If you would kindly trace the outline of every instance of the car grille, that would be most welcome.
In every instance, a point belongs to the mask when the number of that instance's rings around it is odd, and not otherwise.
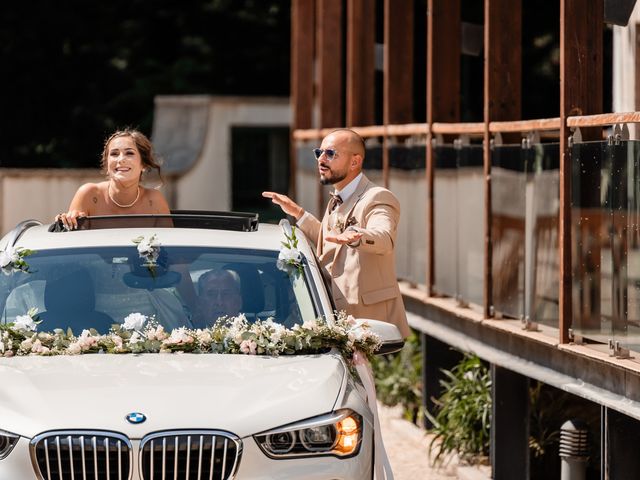
[[[125,480],[129,479],[131,470],[132,451],[130,443],[126,436],[113,432],[79,431],[67,431],[47,432],[33,438],[31,442],[31,455],[38,478],[46,480]]]
[[[233,478],[235,474],[242,451],[242,445],[239,438],[227,432],[214,430],[186,430],[178,431],[159,432],[145,437],[142,441],[140,447],[140,458],[142,478],[146,480],[174,479],[195,480],[224,480]]]

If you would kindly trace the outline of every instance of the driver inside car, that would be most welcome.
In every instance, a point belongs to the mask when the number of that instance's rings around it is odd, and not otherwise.
[[[235,316],[239,314],[242,307],[242,300],[240,280],[239,276],[236,272],[229,270],[209,270],[200,276],[198,280],[198,297],[194,314],[192,320],[194,328],[204,328],[212,326],[218,318],[228,316]]]

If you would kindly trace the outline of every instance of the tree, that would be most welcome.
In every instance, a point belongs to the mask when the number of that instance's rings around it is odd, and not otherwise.
[[[0,47],[3,69],[4,86],[0,100],[0,139],[4,147],[0,162],[3,167],[93,167],[98,166],[102,140],[117,127],[134,126],[149,134],[151,130],[154,96],[160,94],[289,95],[290,2],[285,0],[185,0],[138,0],[102,2],[35,0],[29,3],[17,2],[6,5],[0,18]]]

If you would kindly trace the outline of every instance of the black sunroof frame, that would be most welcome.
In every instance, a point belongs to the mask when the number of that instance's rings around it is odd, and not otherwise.
[[[192,228],[250,232],[258,231],[259,217],[258,213],[240,212],[232,212],[196,210],[172,210],[170,214],[136,214],[91,216],[78,218],[78,230],[85,230],[111,228],[140,228],[146,222],[135,223],[136,219],[144,220],[155,219],[171,219],[173,225],[166,228]],[[49,227],[49,232],[62,232],[67,231],[60,220]],[[122,225],[113,224],[110,220],[123,219]],[[99,224],[109,224],[109,226]]]

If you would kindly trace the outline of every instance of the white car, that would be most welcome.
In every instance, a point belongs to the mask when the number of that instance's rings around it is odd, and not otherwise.
[[[144,338],[141,320],[175,336],[173,348],[197,329],[210,327],[217,318],[206,318],[209,306],[200,298],[199,279],[209,271],[230,271],[241,296],[241,312],[226,313],[248,325],[272,322],[293,330],[320,317],[330,326],[336,322],[334,308],[316,260],[305,238],[299,232],[298,257],[289,262],[277,262],[285,237],[281,226],[258,224],[256,215],[184,212],[170,218],[157,216],[93,217],[86,220],[77,231],[59,231],[35,221],[25,221],[0,241],[0,312],[0,480],[44,479],[48,480],[157,479],[372,479],[374,452],[373,418],[362,383],[338,348],[319,347],[314,353],[293,346],[294,354],[261,354],[250,341],[230,346],[228,338],[208,341],[224,353],[107,353],[128,350],[105,336],[117,329],[133,347],[157,348],[150,335]],[[382,340],[378,353],[397,351],[404,343],[395,325],[369,320],[368,325]],[[9,332],[32,335],[35,330],[42,342],[31,339],[11,346]],[[231,289],[216,291],[220,302],[235,294]]]

